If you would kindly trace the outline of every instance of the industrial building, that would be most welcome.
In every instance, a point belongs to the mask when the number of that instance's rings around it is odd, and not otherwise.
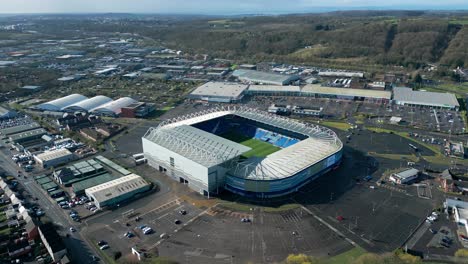
[[[298,86],[287,86],[267,85],[250,85],[247,91],[247,94],[251,95],[262,96],[300,96],[301,90],[302,89]]]
[[[105,96],[99,95],[94,97],[93,97],[68,106],[63,108],[62,110],[69,112],[74,112],[79,111],[86,112],[110,102],[113,101],[111,98]]]
[[[2,129],[0,129],[0,133],[5,136],[9,136],[10,135],[19,133],[23,132],[37,129],[41,127],[38,123],[34,122],[31,123],[22,125],[14,126]]]
[[[389,180],[397,184],[405,184],[410,182],[418,178],[420,173],[419,170],[412,168],[397,173],[393,173],[390,177]]]
[[[244,82],[255,84],[259,84],[282,85],[288,85],[297,80],[299,80],[299,76],[295,75],[275,74],[277,73],[266,72],[251,70],[244,70],[240,69],[233,72],[233,76]]]
[[[65,148],[61,148],[63,149],[58,149],[44,152],[40,154],[34,155],[34,160],[44,168],[48,168],[58,166],[69,162],[74,160],[75,158],[74,154],[67,149]]]
[[[38,129],[28,130],[30,131],[25,131],[18,133],[9,135],[9,138],[12,143],[21,143],[32,140],[39,139],[44,135],[48,133],[47,132],[44,128],[36,128]]]
[[[151,103],[139,102],[137,102],[121,108],[121,117],[134,118],[142,118],[147,116],[151,113],[156,110],[155,104]]]
[[[349,100],[364,101],[376,103],[386,103],[390,102],[391,98],[391,92],[387,91],[364,89],[336,88],[332,87],[326,87],[315,84],[310,84],[303,87],[301,92],[303,96],[313,96],[319,98],[332,98]]]
[[[66,107],[88,99],[87,97],[79,94],[72,94],[67,96],[56,99],[45,103],[39,104],[36,108],[41,110],[48,111],[62,111],[62,109]]]
[[[460,106],[458,100],[454,94],[447,93],[443,93],[420,91],[414,91],[410,88],[404,87],[395,87],[393,90],[393,101],[399,105],[420,106],[450,109],[458,111]]]
[[[355,78],[362,78],[364,77],[364,73],[360,72],[355,72],[337,71],[322,71],[317,74],[321,77],[334,77]]]
[[[101,208],[109,206],[115,206],[122,202],[130,199],[141,193],[145,192],[151,189],[151,185],[146,182],[143,178],[135,174],[131,174],[105,183],[86,189],[85,192],[88,198],[94,202],[97,208]]]
[[[0,106],[0,120],[3,119],[9,119],[13,118],[17,116],[17,112],[10,109],[5,108],[5,107]]]
[[[226,189],[234,193],[255,198],[263,198],[281,196],[298,190],[299,188],[336,167],[341,162],[343,144],[332,130],[315,125],[300,122],[253,109],[240,107],[228,107],[226,108],[217,108],[176,118],[162,122],[158,127],[149,129],[142,139],[144,155],[149,165],[162,172],[177,181],[186,184],[195,191],[207,196],[218,193],[220,189]],[[229,131],[236,131],[247,137],[263,141],[281,149],[265,157],[258,157],[254,156],[246,159],[239,159],[244,154],[252,149],[221,136]]]
[[[454,218],[454,219],[460,226],[464,227],[466,235],[467,233],[468,235],[468,202],[451,199],[447,198],[445,203],[444,205],[446,209],[447,209],[449,213],[453,214]]]
[[[53,176],[57,182],[67,187],[68,187],[77,182],[92,178],[107,172],[101,164],[91,158],[90,160],[81,161],[61,169],[53,172]]]
[[[190,99],[197,100],[201,100],[211,102],[215,102],[232,103],[240,101],[243,97],[248,85],[236,83],[218,82],[209,82],[200,86],[193,91],[189,96]]]
[[[137,102],[137,101],[129,97],[123,97],[113,101],[109,102],[92,109],[90,112],[97,115],[112,116],[112,117],[119,116],[121,112],[121,109]]]

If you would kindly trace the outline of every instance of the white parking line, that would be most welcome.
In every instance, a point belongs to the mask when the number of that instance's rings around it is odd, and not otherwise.
[[[169,213],[167,213],[157,218],[158,220],[163,218],[167,216]]]

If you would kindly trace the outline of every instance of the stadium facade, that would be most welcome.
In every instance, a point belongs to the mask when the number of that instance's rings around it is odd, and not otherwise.
[[[208,196],[219,193],[223,189],[245,196],[256,198],[267,198],[285,195],[296,191],[301,187],[338,166],[341,160],[343,144],[332,130],[322,127],[270,114],[254,109],[242,107],[215,108],[162,122],[158,127],[150,128],[142,138],[143,150],[149,165],[198,192]],[[252,148],[227,139],[226,135],[233,132],[244,138],[252,139],[273,145],[280,150],[266,156],[244,155],[253,152]]]

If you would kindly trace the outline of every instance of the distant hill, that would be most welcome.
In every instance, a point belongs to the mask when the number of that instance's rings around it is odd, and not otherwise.
[[[387,11],[348,11],[319,14],[272,16],[263,16],[209,20],[205,19],[176,24],[170,27],[147,33],[152,37],[157,38],[170,45],[190,52],[205,53],[230,59],[243,58],[254,60],[267,58],[297,62],[362,62],[386,65],[398,65],[418,67],[425,63],[441,63],[450,66],[464,65],[468,67],[468,13],[462,12]]]

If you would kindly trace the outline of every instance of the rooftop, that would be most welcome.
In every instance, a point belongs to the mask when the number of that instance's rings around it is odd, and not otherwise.
[[[278,74],[269,72],[265,72],[253,70],[247,70],[239,69],[241,70],[236,70],[233,72],[233,76],[249,81],[263,83],[267,83],[278,84],[280,85],[290,80],[291,79],[295,79],[298,77],[294,75],[292,75]]]
[[[99,202],[110,200],[119,196],[123,194],[128,193],[140,189],[149,185],[143,178],[137,175],[132,173],[132,174],[110,181],[87,189],[85,190],[87,194],[91,195]]]
[[[59,149],[48,151],[45,152],[37,155],[35,155],[37,159],[44,161],[47,161],[63,157],[68,156],[73,154],[67,149],[65,148],[61,148],[63,149]]]
[[[416,104],[434,106],[442,106],[455,107],[459,107],[459,103],[454,94],[448,93],[427,92],[423,91],[414,91],[410,88],[404,87],[396,87],[392,90],[394,95],[393,98],[394,100],[411,104]]]
[[[36,129],[19,133],[15,134],[13,134],[9,136],[12,141],[15,141],[20,139],[32,137],[33,136],[46,134],[48,132],[43,128],[40,128]]]
[[[236,83],[214,82],[209,82],[200,86],[193,91],[190,95],[201,96],[224,97],[229,97],[235,99],[241,96],[244,91],[248,88],[248,85]]]
[[[419,170],[412,168],[401,172],[395,173],[395,176],[399,177],[400,179],[404,179],[412,177],[420,172],[419,171]]]
[[[380,99],[386,99],[391,100],[391,92],[387,91],[376,90],[366,89],[356,89],[342,88],[326,87],[314,84],[310,84],[303,87],[302,92],[305,93],[322,94],[326,95],[347,96],[362,97]]]
[[[214,166],[241,155],[246,152],[252,149],[250,148],[223,138],[188,125],[183,124],[179,126],[163,127],[155,129],[150,129],[145,136],[145,138],[157,144],[175,152],[207,167]]]
[[[301,90],[299,86],[285,86],[265,85],[250,85],[248,89],[249,92],[300,92]]]

